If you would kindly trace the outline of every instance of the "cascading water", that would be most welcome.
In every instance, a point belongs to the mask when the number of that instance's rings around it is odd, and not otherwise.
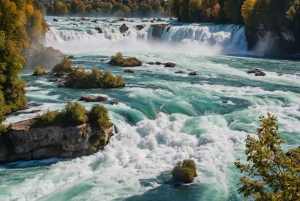
[[[28,85],[26,95],[29,101],[29,109],[8,116],[6,123],[14,122],[34,117],[31,110],[41,110],[40,115],[48,109],[52,110],[63,109],[67,99],[78,100],[82,94],[106,94],[109,100],[116,99],[119,105],[110,105],[109,101],[101,102],[109,111],[110,118],[116,127],[117,133],[104,150],[92,155],[71,160],[51,159],[38,161],[16,162],[0,166],[0,200],[59,200],[126,200],[130,201],[145,200],[170,200],[175,201],[188,200],[239,201],[244,199],[237,192],[237,183],[241,175],[233,165],[236,158],[246,160],[244,154],[244,141],[247,134],[254,135],[259,124],[258,117],[270,112],[279,118],[280,132],[287,142],[283,149],[299,147],[300,141],[300,108],[299,104],[300,92],[300,83],[299,64],[294,61],[270,59],[257,57],[224,55],[230,53],[252,54],[247,52],[243,26],[230,25],[184,24],[168,21],[173,26],[168,30],[164,29],[160,40],[152,40],[153,28],[150,23],[143,23],[138,19],[125,24],[130,28],[124,35],[119,32],[119,28],[124,22],[120,22],[110,25],[114,19],[93,23],[89,21],[71,21],[66,18],[57,18],[60,22],[54,22],[48,17],[51,30],[46,35],[45,44],[57,48],[66,54],[74,54],[73,65],[84,66],[89,70],[94,66],[104,71],[108,70],[115,74],[123,76],[127,86],[123,88],[111,89],[88,89],[84,90],[63,88],[57,88],[57,83],[49,82],[46,76],[31,76],[32,70],[23,71],[21,75]],[[183,185],[173,182],[170,172],[177,161],[191,157],[196,163],[198,175],[193,184]],[[134,74],[125,74],[123,68],[107,65],[109,57],[120,51],[126,56],[135,56],[143,62],[143,66],[134,68]],[[255,67],[262,69],[267,75],[263,77],[248,75],[246,71]],[[176,68],[165,68],[161,65],[150,65],[146,62],[176,62]],[[138,24],[145,24],[145,28],[141,30],[134,28]],[[92,103],[79,102],[89,109]],[[101,27],[103,34],[98,33],[95,27]],[[197,76],[187,75],[196,70]],[[182,74],[174,73],[181,70]]]

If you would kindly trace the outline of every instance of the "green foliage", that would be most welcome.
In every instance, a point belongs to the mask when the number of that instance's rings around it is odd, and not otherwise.
[[[33,69],[35,69],[33,75],[39,76],[37,75],[42,75],[46,74],[46,71],[42,68],[39,66],[37,66]]]
[[[252,137],[248,135],[246,141],[246,148],[245,153],[247,156],[248,163],[244,164],[238,159],[235,163],[236,166],[241,172],[245,172],[247,176],[242,177],[240,180],[240,184],[239,193],[244,194],[245,198],[254,195],[256,201],[263,201],[267,200],[274,201],[282,200],[287,201],[291,201],[300,200],[300,147],[293,150],[289,150],[286,154],[281,148],[281,144],[285,142],[278,132],[277,118],[275,116],[268,114],[268,117],[259,117],[262,124],[257,130],[258,131],[257,138]]]
[[[64,57],[63,60],[52,69],[53,73],[55,73],[60,76],[64,75],[68,73],[72,72],[72,61],[70,60],[66,57]]]
[[[40,116],[38,115],[36,118],[37,122],[36,120],[35,126],[38,127],[42,127],[49,126],[53,125],[54,122],[58,121],[59,112],[55,111],[52,112],[48,111],[47,112]]]
[[[82,15],[103,16],[117,16],[122,17],[120,16],[129,17],[151,17],[154,13],[156,17],[157,16],[165,16],[168,12],[168,8],[166,5],[165,1],[161,0],[156,0],[152,2],[150,1],[144,2],[146,1],[139,1],[139,2],[127,0],[121,1],[110,0],[105,2],[102,1],[84,2],[80,0],[79,1],[75,0],[71,0],[66,2],[65,4],[57,1],[49,5],[47,9],[47,14],[57,16],[69,14],[84,16]]]
[[[196,172],[196,166],[194,161],[190,159],[188,159],[181,161],[177,162],[177,163],[171,172],[174,179],[185,183],[190,183],[194,181],[194,177],[196,177],[198,176]]]
[[[107,71],[103,73],[97,68],[93,68],[92,72],[86,71],[85,68],[73,67],[72,67],[67,79],[65,86],[67,87],[80,88],[110,88],[123,87],[125,86],[125,82],[123,81],[123,77],[119,76],[115,76],[113,75],[108,71]]]
[[[87,111],[84,106],[81,105],[77,102],[73,102],[70,100],[69,99],[66,105],[65,109],[62,113],[64,114],[65,118],[68,122],[72,122],[76,125],[78,125],[84,123],[88,121]]]
[[[41,36],[46,32],[48,27],[43,19],[42,12],[40,5],[36,0],[32,1],[22,0],[1,0],[0,5],[0,59],[0,123],[5,120],[4,115],[21,109],[25,109],[27,102],[25,96],[25,84],[18,76],[22,69],[25,62],[25,59],[19,55],[21,51],[29,45],[29,41],[35,42],[40,40]],[[0,128],[1,132],[7,130],[1,124]]]
[[[89,121],[93,123],[95,127],[100,128],[103,130],[109,128],[112,124],[113,123],[109,122],[108,114],[108,110],[103,106],[99,104],[95,104],[97,105],[94,105],[89,113]]]

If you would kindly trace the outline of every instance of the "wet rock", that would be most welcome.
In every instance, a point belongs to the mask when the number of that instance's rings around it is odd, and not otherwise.
[[[103,33],[102,29],[99,27],[98,27],[93,28],[99,32],[97,33]]]
[[[113,105],[117,105],[118,103],[118,101],[111,101],[110,104]]]
[[[134,73],[134,70],[130,69],[125,69],[124,72],[127,73]]]
[[[254,73],[256,77],[257,76],[265,76],[266,74],[264,72],[257,68],[255,68],[255,69],[247,71],[248,74]]]
[[[156,65],[161,65],[163,63],[159,62],[155,62]]]
[[[161,39],[161,37],[165,28],[166,27],[170,25],[166,24],[153,24],[155,25],[150,25],[153,27],[152,36],[153,39]]]
[[[144,25],[136,25],[136,27],[140,30],[142,30],[144,27]]]
[[[57,78],[53,78],[48,80],[50,82],[56,82],[60,80]]]
[[[75,56],[71,55],[66,58],[70,59],[74,59],[74,57]]]
[[[197,75],[197,72],[195,71],[191,72],[190,71],[189,75],[193,76]]]
[[[92,20],[91,22],[96,23],[98,22],[97,18],[96,20]]]
[[[42,110],[33,110],[28,113],[37,113],[41,111]]]
[[[66,85],[62,82],[60,82],[58,86],[60,88],[66,87],[64,86]]]
[[[168,62],[164,64],[164,67],[175,67],[176,65],[177,64],[170,62]]]
[[[119,18],[118,21],[127,21],[123,18]]]
[[[182,71],[177,71],[174,73],[178,74],[182,74],[184,72]]]
[[[162,18],[157,18],[156,22],[157,21],[161,22],[162,21],[166,21],[161,19]]]
[[[156,64],[153,62],[148,62],[147,64],[152,65]]]
[[[80,100],[79,98],[80,101],[91,102],[107,101],[108,98],[103,96],[87,95],[83,95],[85,96],[81,96]]]
[[[53,19],[54,22],[58,22],[58,20],[57,19]]]
[[[127,24],[125,24],[121,25],[121,27],[119,29],[121,33],[125,33],[129,28],[125,25]]]

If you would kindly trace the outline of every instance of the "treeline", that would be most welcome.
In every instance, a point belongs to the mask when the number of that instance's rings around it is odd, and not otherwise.
[[[135,17],[140,17],[163,16],[168,16],[168,7],[167,2],[163,0],[159,0],[143,2],[132,2],[129,0],[123,0],[122,2],[113,0],[109,0],[105,2],[99,1],[94,1],[90,3],[85,3],[80,0],[71,0],[66,3],[62,3],[57,1],[47,7],[47,15],[62,16],[66,15],[89,16],[102,16]]]
[[[0,3],[0,66],[0,123],[5,119],[4,115],[25,108],[27,104],[25,96],[25,83],[19,78],[19,74],[21,71],[26,59],[20,56],[20,52],[29,45],[30,42],[39,41],[42,35],[47,31],[48,27],[46,23],[43,19],[43,6],[36,0],[1,0]],[[0,124],[0,125],[0,132],[6,129]]]
[[[285,18],[291,20],[294,24],[299,26],[300,11],[299,9],[300,5],[299,0],[284,1],[280,0],[212,0],[169,0],[170,4],[170,13],[172,16],[177,17],[179,21],[192,22],[203,22],[226,23],[244,24],[250,27],[257,27],[261,23],[262,23],[269,18],[274,20],[280,18],[284,19]]]

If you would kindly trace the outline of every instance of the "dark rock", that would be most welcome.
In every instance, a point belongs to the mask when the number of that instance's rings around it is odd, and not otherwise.
[[[142,30],[144,27],[144,25],[136,25],[136,27],[140,30]]]
[[[78,24],[74,23],[71,25],[78,26]]]
[[[93,20],[90,22],[96,23],[99,21],[97,20]]]
[[[116,23],[118,21],[113,20],[115,21],[111,21],[110,23]]]
[[[164,21],[166,21],[161,19],[162,18],[157,18],[156,22],[157,21],[161,21],[159,22]]]
[[[265,76],[266,74],[264,72],[257,68],[255,68],[255,69],[247,71],[248,74],[253,73],[256,75],[254,76]]]
[[[70,59],[74,59],[74,57],[75,56],[71,55],[66,58]]]
[[[196,71],[192,71],[194,72],[190,72],[189,75],[193,76],[198,74],[197,73]]]
[[[177,64],[170,62],[168,62],[164,64],[164,67],[175,67],[176,65]]]
[[[62,82],[60,82],[58,86],[60,88],[66,87],[64,86],[66,85]]]
[[[161,37],[165,28],[166,27],[170,25],[166,24],[153,24],[155,25],[150,25],[153,27],[152,36],[153,39],[161,39]]]
[[[101,96],[89,95],[83,95],[85,96],[81,96],[80,100],[79,98],[80,101],[91,102],[107,101],[108,98],[106,97]]]
[[[141,20],[141,22],[149,22],[149,20]]]
[[[110,104],[113,105],[117,105],[118,103],[118,101],[111,101]]]
[[[119,18],[118,21],[127,21],[123,18]]]
[[[134,20],[130,20],[129,22],[134,22]]]
[[[125,33],[129,28],[125,25],[127,24],[125,24],[121,25],[121,27],[119,29],[121,33]]]
[[[34,110],[30,111],[30,113],[37,113],[41,111],[42,110]]]
[[[58,22],[58,20],[57,19],[53,19],[54,22]]]
[[[182,74],[184,72],[182,71],[177,71],[174,73],[178,74]]]
[[[161,65],[163,63],[159,62],[155,62],[156,65]]]
[[[90,19],[86,18],[81,18],[82,21],[88,21]]]
[[[124,72],[127,73],[134,73],[134,70],[130,69],[125,69]]]
[[[154,20],[149,21],[152,23],[154,23]]]
[[[103,62],[106,60],[104,59],[99,60],[102,62]]]
[[[97,33],[103,33],[102,29],[99,27],[98,27],[93,28],[99,32]]]
[[[55,82],[59,81],[58,78],[52,78],[54,79],[50,79],[49,82]]]
[[[147,64],[152,65],[156,64],[153,62],[148,62]]]
[[[175,20],[171,17],[168,19],[173,20]]]

